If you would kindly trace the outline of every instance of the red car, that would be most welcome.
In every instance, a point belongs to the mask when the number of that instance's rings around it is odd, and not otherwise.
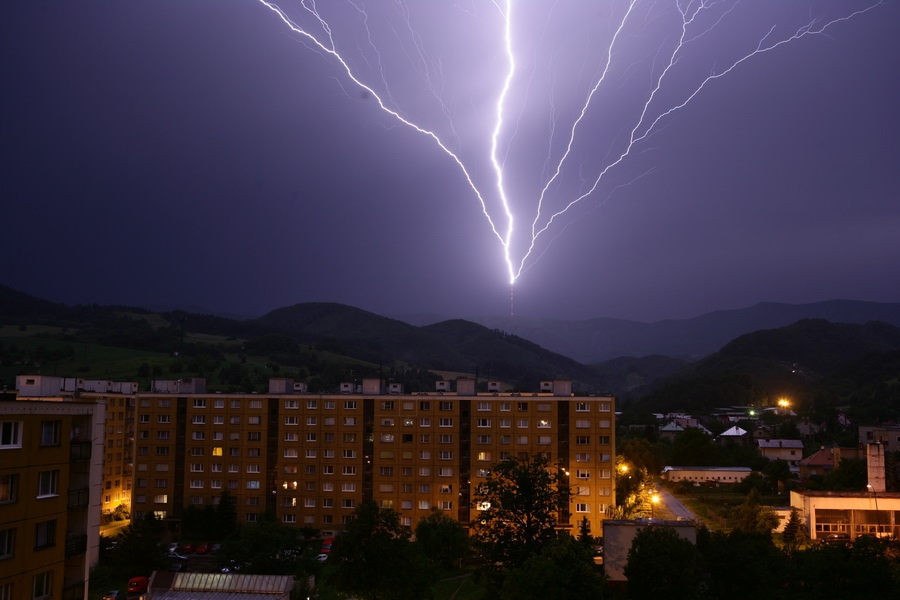
[[[133,595],[142,594],[147,592],[148,584],[148,577],[139,576],[138,577],[134,577],[129,580],[127,588],[127,595]]]
[[[182,554],[190,554],[194,552],[196,548],[195,548],[194,544],[190,543],[184,543],[178,547],[178,552]]]
[[[196,554],[200,555],[204,555],[210,553],[213,546],[209,543],[204,542],[197,545],[195,549]]]

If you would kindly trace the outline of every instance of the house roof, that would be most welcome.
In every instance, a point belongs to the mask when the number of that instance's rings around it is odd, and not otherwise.
[[[150,585],[154,600],[276,600],[287,599],[293,586],[293,576],[224,574],[216,573],[179,573],[175,574],[158,572],[153,575]]]
[[[685,429],[676,423],[677,422],[672,421],[659,429],[660,432],[681,432]]]
[[[835,464],[833,451],[829,448],[823,448],[800,461],[798,465],[805,467],[818,467],[833,468]]]
[[[758,439],[757,442],[759,449],[776,449],[780,448],[795,449],[803,449],[803,443],[801,440],[785,439]]]
[[[719,435],[719,437],[738,437],[745,436],[748,432],[742,428],[737,426],[734,426]]]
[[[703,466],[665,466],[662,471],[664,473],[675,471],[713,471],[736,472],[752,472],[751,467],[725,467]]]

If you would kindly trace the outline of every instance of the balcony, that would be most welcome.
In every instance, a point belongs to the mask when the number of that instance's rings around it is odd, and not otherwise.
[[[89,460],[91,457],[92,443],[89,441],[72,441],[70,449],[70,459],[72,462]]]
[[[65,557],[69,558],[86,553],[88,537],[86,534],[70,534],[66,536]]]
[[[90,493],[89,488],[85,487],[84,488],[69,490],[68,495],[68,510],[72,510],[87,507],[89,503]]]

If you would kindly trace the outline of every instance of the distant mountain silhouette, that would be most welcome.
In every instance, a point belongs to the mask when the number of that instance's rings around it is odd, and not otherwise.
[[[484,317],[479,323],[456,319],[418,326],[338,303],[304,303],[275,310],[257,319],[242,320],[180,311],[156,313],[140,308],[92,305],[70,306],[49,302],[0,285],[0,325],[46,325],[59,327],[65,340],[172,354],[182,348],[185,332],[227,337],[244,351],[286,368],[307,368],[324,385],[347,368],[328,371],[318,354],[366,362],[351,368],[373,372],[420,370],[496,379],[521,389],[535,389],[540,379],[571,378],[580,393],[612,393],[655,410],[760,402],[775,393],[819,394],[824,403],[852,396],[854,387],[867,390],[860,401],[869,406],[879,394],[890,404],[897,393],[895,368],[900,361],[900,305],[840,300],[803,305],[765,303],[741,310],[719,311],[688,320],[647,323],[610,319],[570,322],[542,319]],[[222,355],[227,348],[198,345],[188,349],[218,363],[205,364],[225,377]],[[236,373],[230,380],[243,381]]]
[[[864,324],[832,323],[818,319],[806,319],[778,329],[757,331],[735,339],[713,354],[633,394],[637,404],[648,410],[702,412],[725,406],[771,405],[778,397],[785,396],[822,415],[832,414],[838,405],[857,412],[859,420],[895,419],[900,409],[900,387],[897,383],[897,375],[900,371],[900,328],[881,322],[871,322]]]
[[[804,319],[822,319],[837,323],[864,323],[877,320],[900,327],[900,303],[881,303],[847,300],[835,300],[808,304],[761,303],[748,308],[713,312],[690,319],[678,320],[665,320],[651,323],[605,318],[576,321],[514,317],[478,317],[475,321],[489,328],[502,330],[525,338],[550,350],[589,364],[608,360],[622,356],[639,356],[660,355],[695,360],[713,353],[738,336],[755,331],[782,327]]]

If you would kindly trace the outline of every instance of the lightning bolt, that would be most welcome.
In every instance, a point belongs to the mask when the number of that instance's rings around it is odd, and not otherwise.
[[[653,62],[662,59],[646,95],[619,148],[608,155],[583,182],[581,190],[569,196],[559,189],[579,139],[584,136],[588,116],[601,108],[597,106],[625,34],[632,29],[646,26],[648,17],[639,18],[638,7],[653,8],[660,0],[627,0],[618,17],[613,18],[611,36],[603,51],[598,71],[567,130],[567,137],[558,158],[552,159],[553,136],[557,129],[554,105],[551,98],[550,140],[543,184],[535,202],[536,210],[520,257],[513,258],[512,243],[517,230],[506,181],[507,151],[502,144],[511,120],[509,102],[519,71],[517,55],[516,20],[520,3],[515,0],[485,0],[500,17],[503,29],[497,32],[507,68],[497,86],[489,144],[490,170],[505,225],[495,220],[479,185],[457,151],[434,131],[401,113],[388,82],[381,55],[368,28],[368,12],[355,0],[345,0],[360,15],[381,81],[380,92],[353,69],[349,60],[339,51],[333,27],[321,14],[315,0],[300,0],[299,5],[315,29],[301,26],[276,4],[268,0],[258,0],[313,49],[334,61],[348,80],[374,98],[379,108],[398,122],[431,139],[456,165],[477,199],[492,233],[499,240],[510,286],[539,260],[571,221],[556,225],[568,211],[598,193],[611,172],[622,164],[674,115],[685,108],[705,89],[752,59],[807,37],[823,35],[836,26],[875,9],[888,0],[877,0],[836,18],[813,17],[791,32],[778,36],[773,24],[752,47],[696,80],[677,100],[663,106],[660,98],[667,89],[679,62],[685,59],[690,47],[720,27],[738,6],[741,0],[670,0],[681,24],[674,41],[667,50],[661,45]],[[450,138],[459,140],[450,113],[430,75],[435,69],[427,59],[422,42],[411,21],[409,12],[403,0],[395,0],[394,5],[411,39],[420,73],[432,97],[438,101],[442,114],[450,124]],[[615,191],[634,182],[642,176],[612,188],[599,203],[604,204]],[[556,231],[541,249],[537,242],[552,231]],[[556,209],[549,207],[550,198],[555,192]],[[476,17],[474,6],[466,14]]]

